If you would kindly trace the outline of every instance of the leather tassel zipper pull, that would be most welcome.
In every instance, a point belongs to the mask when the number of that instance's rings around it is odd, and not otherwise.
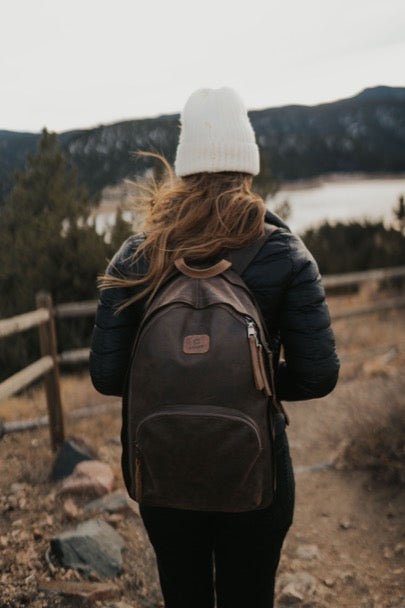
[[[257,390],[261,390],[265,389],[265,380],[263,376],[259,353],[259,345],[258,341],[257,334],[253,321],[248,320],[248,336],[249,344],[251,355],[252,364],[254,379]]]
[[[264,386],[265,391],[268,396],[272,396],[272,392],[268,379],[264,362],[263,348],[261,344],[259,344],[259,362],[261,373],[263,378]]]

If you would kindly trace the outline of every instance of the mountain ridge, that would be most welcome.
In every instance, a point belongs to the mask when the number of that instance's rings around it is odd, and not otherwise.
[[[343,173],[360,172],[370,173],[389,172],[405,172],[405,87],[378,86],[365,88],[354,96],[315,105],[293,104],[283,106],[250,110],[248,114],[255,130],[261,157],[261,171],[254,181],[264,187],[274,177],[279,180],[305,179],[331,172]],[[155,164],[153,160],[136,158],[130,153],[137,149],[160,151],[173,163],[178,139],[180,113],[144,118],[129,119],[82,129],[76,129],[60,132],[58,137],[64,152],[78,166],[79,177],[95,197],[104,186],[115,184],[127,177],[135,177]],[[0,198],[5,196],[12,186],[15,171],[24,167],[27,154],[34,152],[41,133],[20,132],[2,129],[0,133]]]

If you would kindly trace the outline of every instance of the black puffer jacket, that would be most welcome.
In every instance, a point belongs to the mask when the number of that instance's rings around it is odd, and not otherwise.
[[[276,393],[281,401],[297,401],[322,397],[331,392],[335,386],[338,378],[339,364],[324,291],[316,262],[299,237],[291,233],[286,225],[276,216],[268,211],[265,221],[280,226],[279,230],[274,232],[242,275],[243,280],[255,295],[269,330],[271,346],[278,366],[276,376]],[[134,293],[134,288],[111,288],[101,291],[92,338],[89,364],[91,377],[94,386],[101,394],[122,396],[126,371],[132,344],[143,312],[144,299],[131,305],[118,315],[114,315],[114,306]],[[141,236],[131,236],[122,245],[108,265],[107,273],[134,276],[146,273],[145,262],[140,261],[136,267],[131,266],[130,256],[139,244]],[[284,350],[284,358],[278,363],[281,344]]]

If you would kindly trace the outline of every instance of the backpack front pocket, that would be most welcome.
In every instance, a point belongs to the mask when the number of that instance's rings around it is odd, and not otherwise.
[[[236,409],[219,406],[197,405],[168,405],[143,418],[138,425],[136,435],[136,498],[144,504],[201,510],[233,511],[238,504],[238,510],[254,509],[261,503],[263,482],[256,466],[263,450],[260,432],[256,423],[251,417]]]

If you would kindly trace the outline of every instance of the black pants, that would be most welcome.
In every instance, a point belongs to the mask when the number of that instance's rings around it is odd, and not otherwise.
[[[278,475],[276,495],[270,507],[260,510],[238,513],[205,512],[158,507],[140,506],[140,513],[156,555],[161,586],[166,608],[214,608],[216,595],[217,608],[269,608],[273,606],[275,577],[283,542],[293,519],[295,491],[295,483],[287,436],[284,430],[276,439],[276,456]]]

